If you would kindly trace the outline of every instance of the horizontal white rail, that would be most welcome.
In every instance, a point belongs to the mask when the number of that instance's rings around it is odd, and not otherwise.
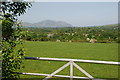
[[[25,57],[25,59],[39,60],[45,60],[58,61],[69,61],[78,62],[91,63],[104,64],[109,64],[116,65],[120,65],[120,62],[108,61],[100,61],[94,60],[90,60],[76,59],[71,59],[57,58],[52,58],[38,57]]]
[[[26,73],[22,72],[24,73],[16,73],[19,74],[30,75],[43,76],[49,76],[51,74],[47,74],[35,73]],[[61,77],[66,78],[70,78],[70,76],[64,75],[52,75],[55,77]],[[73,78],[85,79],[89,79],[91,78],[85,77],[83,77],[73,76]]]

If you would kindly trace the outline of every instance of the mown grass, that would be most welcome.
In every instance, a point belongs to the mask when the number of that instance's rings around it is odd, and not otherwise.
[[[46,42],[32,41],[29,41],[25,42],[24,46],[26,49],[26,56],[33,57],[42,57],[59,58],[66,58],[79,59],[96,60],[113,61],[118,61],[118,44],[116,43],[94,43],[96,44],[88,43],[80,43],[76,42],[72,43],[66,42]],[[25,68],[20,70],[20,72],[24,72],[39,73],[44,73],[49,74],[53,72],[59,68],[67,62],[46,61],[30,60],[25,60],[24,62]],[[76,63],[79,65],[94,77],[97,78],[117,78],[118,76],[118,66],[114,65],[95,64],[87,63]],[[30,78],[36,79],[37,80],[36,78],[44,78],[44,76],[37,76],[25,75],[21,75],[21,78],[26,78],[26,80]],[[85,76],[85,75],[75,68],[74,69],[74,75],[77,76]],[[69,74],[69,67],[66,68],[58,74],[70,75]]]

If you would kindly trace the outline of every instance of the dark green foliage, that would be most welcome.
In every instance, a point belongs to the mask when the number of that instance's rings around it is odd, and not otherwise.
[[[17,80],[19,77],[19,75],[14,73],[23,66],[21,66],[22,63],[23,58],[24,60],[24,48],[22,46],[16,49],[17,45],[19,45],[23,44],[23,43],[22,39],[26,36],[26,32],[22,30],[21,25],[21,24],[17,22],[17,16],[19,16],[25,13],[27,8],[31,6],[31,4],[26,2],[15,2],[12,1],[8,2],[2,2],[2,12],[4,17],[2,21],[2,80]]]
[[[71,41],[76,42],[90,42],[87,39],[87,38],[92,39],[96,39],[98,43],[99,42],[102,43],[106,42],[104,43],[109,42],[119,42],[118,37],[118,30],[117,25],[112,26],[108,25],[110,26],[107,25],[107,26],[86,27],[72,27],[56,28],[24,28],[27,29],[29,31],[29,35],[27,40],[29,39],[31,41],[55,41],[59,40],[65,42],[67,42],[71,40]],[[52,36],[48,37],[48,34],[55,34]]]

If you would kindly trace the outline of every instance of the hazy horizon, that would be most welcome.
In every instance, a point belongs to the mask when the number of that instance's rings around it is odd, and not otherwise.
[[[96,26],[100,25],[117,24],[118,22],[118,3],[116,2],[35,2],[32,7],[28,10],[26,11],[28,12],[23,15],[17,18],[21,21],[22,20],[24,22],[35,23],[40,22],[46,20],[63,21],[64,21],[74,26]]]

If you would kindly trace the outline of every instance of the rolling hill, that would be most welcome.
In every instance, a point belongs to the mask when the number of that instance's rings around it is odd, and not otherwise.
[[[31,24],[33,23],[23,22],[23,26],[26,27],[72,27],[72,25],[63,21],[57,21],[49,20],[45,20],[37,23],[35,23]]]

